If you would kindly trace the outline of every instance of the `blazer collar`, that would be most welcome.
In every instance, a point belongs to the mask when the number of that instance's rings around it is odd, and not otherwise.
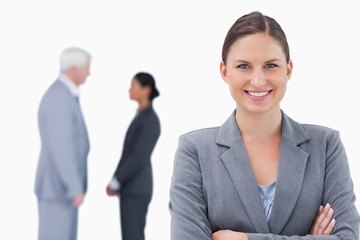
[[[217,144],[224,146],[230,147],[234,144],[240,141],[242,141],[242,138],[236,122],[235,117],[236,110],[233,111],[233,112],[223,125],[220,126],[219,132],[216,141]]]
[[[140,115],[138,114],[142,114],[153,111],[152,103],[150,103],[149,106],[146,107],[140,110],[137,110],[137,114]]]
[[[302,143],[309,140],[310,138],[299,123],[295,121],[288,116],[282,111],[281,110],[282,116],[282,142],[286,142],[291,143],[297,146]]]
[[[300,192],[303,180],[308,154],[299,148],[298,145],[308,140],[309,138],[300,125],[282,112],[282,135],[279,159],[279,166],[276,187],[275,196],[269,221],[269,223],[267,223],[259,193],[258,186],[239,130],[235,118],[235,110],[224,124],[220,127],[216,142],[218,145],[228,147],[228,150],[222,153],[220,157],[225,165],[252,224],[255,232],[262,233],[270,233],[279,234],[285,225],[294,207]]]
[[[142,117],[147,115],[152,112],[154,112],[152,105],[151,103],[150,105],[145,108],[141,110],[137,110],[136,114],[134,118],[135,119],[142,118]]]

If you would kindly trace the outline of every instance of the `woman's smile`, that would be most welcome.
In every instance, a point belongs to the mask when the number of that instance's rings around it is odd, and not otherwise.
[[[252,96],[258,97],[262,97],[267,95],[273,90],[267,91],[249,91],[245,90],[246,93]]]

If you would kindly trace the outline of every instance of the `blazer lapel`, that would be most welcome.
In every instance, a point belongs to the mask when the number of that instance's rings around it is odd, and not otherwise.
[[[278,173],[274,200],[270,216],[269,223],[270,232],[276,234],[280,234],[280,233],[286,224],[294,208],[302,187],[303,179],[309,154],[298,147],[302,143],[308,140],[309,138],[300,125],[283,113],[282,133],[282,137],[280,149]]]
[[[230,117],[220,128],[217,140],[218,145],[229,147],[229,149],[220,155],[220,157],[228,171],[243,205],[244,205],[247,214],[254,228],[255,232],[262,233],[269,233],[269,229],[260,197],[257,183],[244,145],[234,117],[235,112]]]

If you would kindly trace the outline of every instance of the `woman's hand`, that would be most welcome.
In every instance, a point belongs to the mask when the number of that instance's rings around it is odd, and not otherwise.
[[[212,234],[212,240],[248,240],[247,234],[245,233],[232,231],[230,230],[220,230]]]
[[[116,195],[116,191],[112,190],[109,185],[108,185],[106,189],[106,192],[108,196],[115,196]]]
[[[320,207],[319,211],[313,223],[310,233],[312,235],[330,235],[336,223],[335,219],[332,218],[334,213],[334,210],[332,209],[330,204],[326,204],[326,206],[325,207],[321,206]]]

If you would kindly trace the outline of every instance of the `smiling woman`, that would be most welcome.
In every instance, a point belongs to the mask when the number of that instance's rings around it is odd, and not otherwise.
[[[281,110],[280,105],[293,69],[286,37],[279,24],[273,19],[258,12],[253,12],[238,19],[230,29],[225,39],[220,70],[221,76],[229,86],[230,92],[236,103],[236,108],[225,123],[219,127],[198,130],[182,135],[176,152],[170,194],[169,208],[171,215],[171,239],[211,239],[215,240],[232,239],[324,239],[325,234],[327,239],[358,239],[359,223],[359,216],[354,203],[355,197],[346,154],[337,130],[315,125],[300,124],[293,120]]]

